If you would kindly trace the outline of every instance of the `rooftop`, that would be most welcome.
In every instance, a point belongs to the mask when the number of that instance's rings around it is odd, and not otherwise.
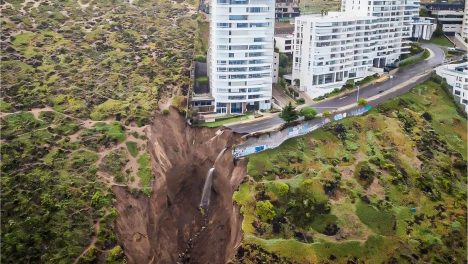
[[[446,71],[454,72],[457,73],[461,73],[459,72],[466,74],[468,73],[468,62],[463,62],[465,63],[453,64],[449,64],[441,66],[439,67],[442,69]]]
[[[295,36],[292,34],[277,34],[273,37],[277,38],[275,37],[284,38],[292,38]]]
[[[345,12],[329,12],[329,13],[325,15],[317,14],[305,15],[295,18],[303,21],[316,22],[339,22],[343,21],[362,20],[371,19],[375,18],[371,16],[356,15],[351,13]]]

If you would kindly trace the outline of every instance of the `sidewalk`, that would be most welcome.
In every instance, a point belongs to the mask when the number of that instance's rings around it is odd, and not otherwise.
[[[324,102],[341,97],[349,95],[351,93],[352,93],[358,89],[354,88],[353,89],[344,91],[335,95],[331,96],[319,101],[316,101],[312,100],[311,104]],[[364,84],[360,86],[360,89],[362,89],[371,85],[380,83],[389,80],[390,78],[388,74],[383,74],[382,76],[368,83]]]

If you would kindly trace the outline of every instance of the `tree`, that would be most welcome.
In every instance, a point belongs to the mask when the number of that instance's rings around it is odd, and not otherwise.
[[[444,35],[443,28],[442,30],[442,25],[441,23],[437,23],[437,26],[435,31],[434,32],[432,37],[443,37]]]
[[[276,214],[270,201],[266,200],[268,201],[258,201],[256,204],[256,209],[255,209],[257,216],[262,220],[260,221],[266,222],[272,219],[276,216]]]
[[[304,117],[305,120],[309,120],[313,119],[317,115],[317,111],[312,107],[306,106],[300,110],[300,115]]]
[[[285,107],[283,109],[281,113],[280,112],[280,117],[287,123],[289,123],[297,119],[298,118],[298,114],[294,107],[292,105],[290,101],[289,104]]]
[[[299,79],[295,79],[294,81],[294,85],[297,87],[301,86],[300,85],[300,80]]]
[[[368,103],[366,99],[362,98],[361,97],[358,101],[358,105],[363,106],[367,104]]]

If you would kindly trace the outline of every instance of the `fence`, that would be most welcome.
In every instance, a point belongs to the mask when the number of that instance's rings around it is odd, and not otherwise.
[[[288,139],[304,135],[324,126],[326,124],[331,122],[332,120],[337,121],[350,116],[358,116],[363,114],[372,109],[372,106],[366,104],[366,106],[338,113],[331,117],[325,117],[303,122],[301,124],[278,131],[270,132],[255,136],[248,137],[246,141],[233,149],[233,155],[235,158],[239,158],[270,149],[276,148]]]

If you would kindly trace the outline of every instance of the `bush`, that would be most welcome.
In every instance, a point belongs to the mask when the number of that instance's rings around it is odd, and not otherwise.
[[[322,115],[325,117],[329,117],[333,114],[329,111],[325,111],[325,113],[324,111]]]
[[[174,96],[172,100],[172,105],[180,111],[184,111],[187,105],[186,97],[182,96],[178,95],[180,96]]]
[[[368,104],[366,103],[368,103],[366,99],[362,98],[360,98],[357,103],[359,104],[357,105],[363,106]]]
[[[196,83],[197,83],[201,85],[203,85],[208,84],[209,80],[207,76],[200,76],[196,78]]]
[[[304,98],[300,98],[296,100],[296,103],[299,104],[304,104],[305,103],[305,99]]]
[[[206,62],[206,56],[204,55],[196,55],[194,58],[195,61],[200,62]]]
[[[312,107],[305,107],[301,109],[300,114],[300,115],[304,117],[305,120],[309,120],[313,119],[317,115],[317,111]]]
[[[256,207],[255,211],[258,217],[264,222],[266,222],[272,219],[276,216],[276,214],[270,201],[259,201],[256,203]]]
[[[168,109],[164,109],[163,111],[162,109],[162,114],[166,116],[169,115],[170,111]]]

